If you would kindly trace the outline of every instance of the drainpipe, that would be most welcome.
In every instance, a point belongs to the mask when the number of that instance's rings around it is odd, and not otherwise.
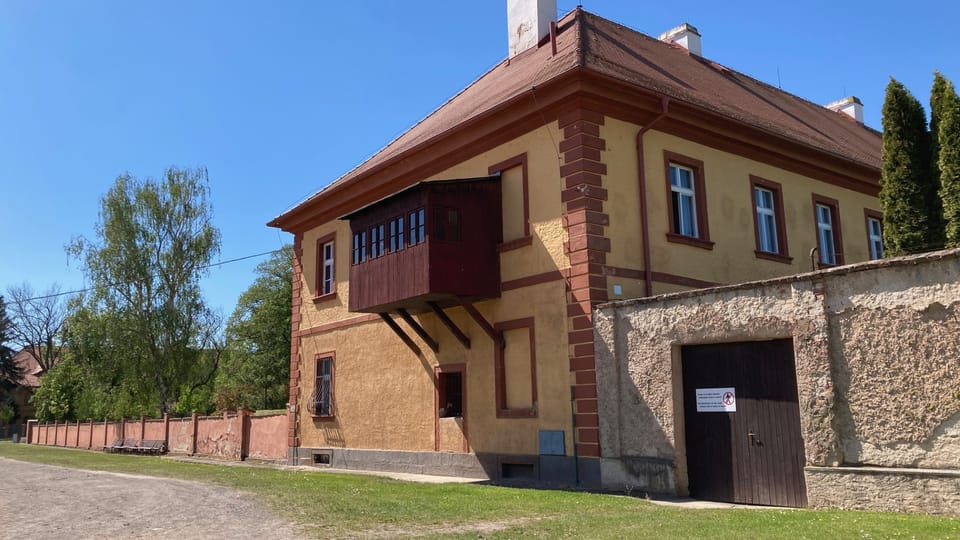
[[[579,462],[578,457],[576,436],[575,403],[573,392],[574,387],[570,385],[570,404],[571,420],[573,428],[572,429],[572,435],[571,439],[573,448],[573,453],[575,476],[575,485],[580,486],[579,471]]]
[[[661,111],[659,115],[641,128],[637,135],[636,143],[638,166],[638,179],[641,226],[641,233],[643,245],[644,291],[645,296],[652,296],[653,281],[651,261],[650,238],[647,205],[643,138],[644,134],[668,114],[669,98],[664,95],[661,99]]]

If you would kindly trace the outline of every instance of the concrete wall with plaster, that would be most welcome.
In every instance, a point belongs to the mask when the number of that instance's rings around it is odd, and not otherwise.
[[[638,489],[683,494],[687,488],[680,353],[682,345],[793,338],[809,502],[813,506],[891,509],[881,494],[892,484],[904,491],[899,509],[943,513],[960,513],[960,295],[960,249],[873,262],[759,282],[605,304],[595,314],[597,373],[600,412],[603,483],[614,490],[628,485]],[[916,490],[939,493],[937,497],[921,497]]]

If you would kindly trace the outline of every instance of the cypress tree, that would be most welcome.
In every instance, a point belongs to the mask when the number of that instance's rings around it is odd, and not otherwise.
[[[939,126],[946,109],[957,96],[952,82],[942,75],[939,71],[935,71],[933,84],[931,89],[930,104],[930,142],[931,164],[930,172],[932,180],[936,187],[937,197],[929,203],[932,213],[943,217],[935,222],[940,228],[937,240],[942,244],[945,240],[944,232],[945,224],[944,210],[940,193],[941,183],[941,174],[939,164],[940,143]]]
[[[951,85],[950,92],[944,97],[938,125],[938,137],[940,146],[938,168],[940,172],[940,193],[945,221],[945,240],[946,247],[960,247],[960,100]]]
[[[887,87],[882,116],[883,137],[882,142],[882,165],[880,199],[884,215],[884,247],[887,255],[896,256],[936,249],[942,245],[937,240],[941,214],[931,215],[931,202],[937,191],[930,173],[930,143],[925,114],[921,104],[901,83],[892,78]]]

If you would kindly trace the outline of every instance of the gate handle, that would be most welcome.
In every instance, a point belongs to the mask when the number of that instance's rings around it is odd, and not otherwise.
[[[755,433],[752,430],[748,432],[749,441],[751,446],[755,445],[758,446],[762,446],[762,442]]]

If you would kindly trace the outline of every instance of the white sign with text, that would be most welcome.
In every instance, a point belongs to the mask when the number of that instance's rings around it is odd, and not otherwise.
[[[736,412],[736,395],[734,387],[726,387],[722,388],[696,388],[696,404],[697,412]]]

